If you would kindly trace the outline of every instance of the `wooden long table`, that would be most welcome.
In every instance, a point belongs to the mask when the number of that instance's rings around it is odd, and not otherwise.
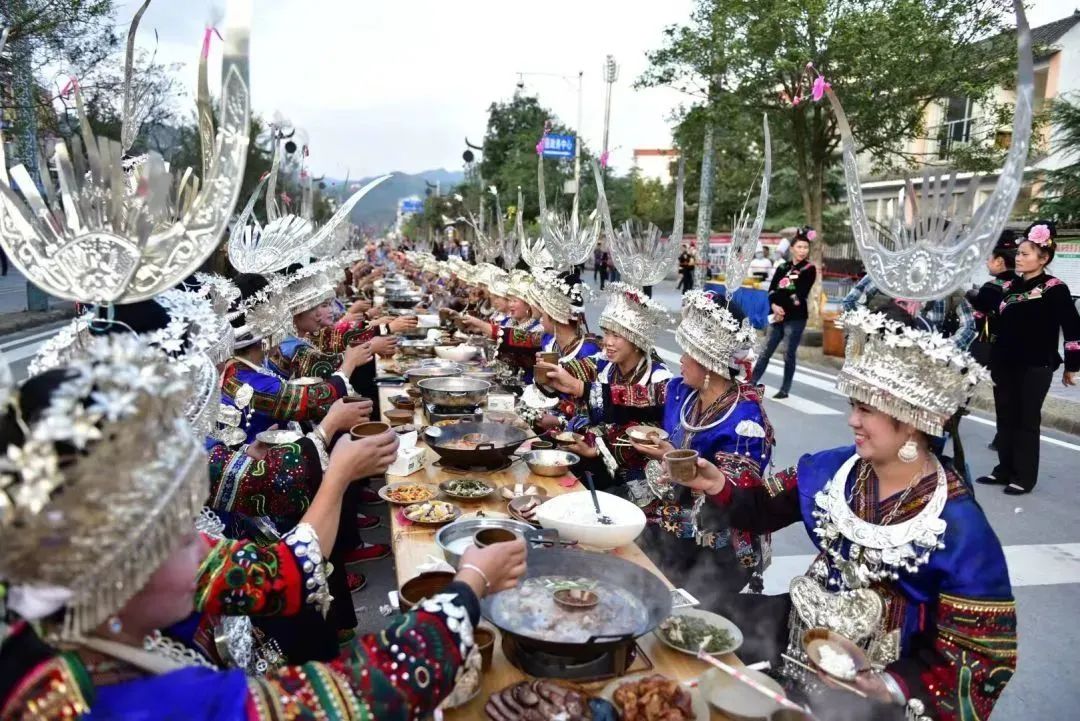
[[[418,574],[417,567],[429,561],[429,556],[439,559],[444,557],[435,542],[436,527],[406,524],[401,522],[396,511],[390,513],[392,528],[392,544],[396,566],[398,587]],[[447,719],[485,719],[483,708],[491,694],[528,677],[506,660],[501,648],[501,636],[496,642],[491,669],[483,674],[481,692],[470,703],[445,713]],[[670,649],[650,633],[638,639],[638,645],[653,664],[652,671],[680,681],[694,680],[709,667],[705,662]],[[499,485],[518,482],[544,487],[551,496],[585,489],[579,482],[569,488],[559,485],[559,479],[542,477],[530,473],[524,463],[516,463],[506,470],[484,474],[483,479]],[[458,477],[431,464],[437,457],[433,451],[426,450],[425,468],[408,476],[387,476],[387,482],[411,481],[435,484]],[[507,516],[505,500],[490,497],[476,501],[453,500],[466,514],[482,509],[486,512]],[[635,563],[655,574],[671,587],[670,583],[635,543],[610,551]],[[393,408],[388,398],[404,392],[401,386],[381,386],[380,391],[380,406],[383,411]],[[726,663],[741,667],[741,663],[733,653],[722,658]],[[713,710],[712,719],[722,721],[728,717]],[[419,409],[415,420],[418,429],[424,425]],[[603,684],[598,684],[595,690],[602,688]]]

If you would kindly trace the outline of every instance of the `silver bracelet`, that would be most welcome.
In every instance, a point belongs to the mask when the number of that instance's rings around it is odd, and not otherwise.
[[[882,671],[875,672],[886,687],[894,704],[902,706],[906,704],[907,700],[897,681],[889,673]]]
[[[480,568],[473,564],[467,563],[460,566],[461,570],[469,569],[477,573],[481,577],[484,582],[486,591],[491,591],[491,585],[485,573]]]
[[[311,440],[316,450],[319,459],[321,470],[325,472],[329,466],[330,460],[325,441],[324,436],[319,427],[317,426],[315,431],[309,433],[307,437]]]

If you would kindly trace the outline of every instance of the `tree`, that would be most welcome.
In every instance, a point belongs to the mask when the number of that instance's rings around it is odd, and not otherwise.
[[[479,170],[485,186],[495,185],[499,192],[503,206],[516,202],[517,188],[522,188],[525,219],[535,219],[539,214],[536,146],[543,134],[546,123],[551,122],[551,134],[574,134],[569,129],[557,122],[553,113],[541,105],[536,97],[517,94],[510,101],[491,103]],[[569,212],[572,196],[560,196],[564,182],[573,178],[573,161],[547,158],[544,161],[546,186],[549,206]],[[589,208],[595,204],[595,188],[591,181],[590,156],[586,147],[582,144],[581,153],[582,158],[581,209]],[[476,203],[471,208],[476,212]]]
[[[1055,217],[1061,224],[1080,224],[1080,98],[1074,95],[1058,99],[1051,105],[1050,114],[1055,131],[1052,146],[1055,152],[1061,153],[1067,164],[1047,171],[1045,175],[1044,198],[1038,209],[1039,215]]]
[[[738,50],[737,31],[740,16],[738,3],[699,0],[687,25],[667,27],[664,31],[665,43],[663,47],[647,54],[650,66],[634,85],[640,87],[671,86],[697,99],[697,127],[701,132],[700,168],[696,234],[700,245],[705,245],[711,230],[715,180],[715,146],[717,130],[727,119],[721,111],[730,81],[731,60]]]
[[[774,177],[793,173],[804,221],[819,229],[826,227],[826,207],[830,198],[830,184],[838,164],[839,132],[830,108],[810,101],[808,62],[827,79],[843,103],[859,148],[879,167],[907,165],[921,159],[904,155],[904,142],[925,132],[923,120],[925,108],[937,99],[956,96],[980,100],[1013,74],[1014,55],[1012,35],[1002,32],[1007,0],[699,0],[690,24],[667,31],[680,42],[664,56],[652,56],[653,68],[641,80],[680,86],[680,79],[703,76],[699,69],[717,39],[713,27],[719,23],[731,31],[724,39],[723,95],[712,94],[703,108],[727,107],[725,120],[737,121],[738,113],[769,114],[774,146]],[[813,258],[820,263],[823,251],[821,243],[813,244]]]

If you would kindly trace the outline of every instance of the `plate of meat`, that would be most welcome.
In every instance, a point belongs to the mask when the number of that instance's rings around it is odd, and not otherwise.
[[[492,694],[485,705],[485,715],[493,721],[524,721],[537,718],[546,719],[565,719],[565,721],[587,721],[594,717],[590,709],[590,698],[578,691],[551,680],[541,679],[530,681],[521,681]]]
[[[690,688],[674,680],[655,673],[642,673],[627,676],[614,680],[605,687],[601,694],[603,698],[610,700],[621,715],[622,721],[708,721],[710,717],[709,707],[697,688]]]

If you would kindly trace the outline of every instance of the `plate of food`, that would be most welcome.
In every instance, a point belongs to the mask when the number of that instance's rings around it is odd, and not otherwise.
[[[530,494],[516,497],[509,502],[507,508],[511,517],[531,524],[535,526],[540,526],[534,517],[535,511],[545,499],[537,494]]]
[[[431,525],[440,525],[455,520],[460,514],[460,509],[450,503],[443,501],[427,501],[406,506],[403,511],[403,515],[409,520],[415,523]]]
[[[399,482],[386,484],[378,490],[378,495],[386,501],[400,505],[408,505],[432,500],[438,496],[438,490],[434,485],[414,482]]]
[[[298,431],[283,429],[276,429],[259,432],[256,436],[256,440],[267,445],[273,445],[295,443],[303,437],[303,434]]]
[[[867,656],[862,648],[843,636],[827,629],[815,628],[805,632],[802,638],[803,649],[812,665],[826,674],[840,681],[849,682],[855,679],[859,672],[870,668]]]
[[[698,689],[688,687],[663,675],[646,672],[627,676],[614,680],[603,689],[601,696],[611,702],[619,712],[623,721],[708,721],[710,717],[709,706]]]
[[[776,711],[782,708],[779,703],[742,682],[716,668],[709,668],[698,679],[700,693],[707,703],[729,717],[740,719],[767,719]],[[766,688],[783,696],[784,691],[778,682],[761,672],[749,669],[742,669],[743,673]]]
[[[287,381],[287,385],[298,386],[312,386],[323,382],[323,379],[318,377],[298,377]]]
[[[523,496],[534,495],[546,499],[548,495],[548,491],[543,487],[527,483],[516,482],[512,484],[505,484],[499,488],[499,495],[506,500],[511,500]]]
[[[488,496],[496,489],[483,480],[468,478],[457,478],[439,483],[440,490],[451,497],[467,500],[479,500]]]
[[[631,427],[626,431],[626,435],[633,441],[645,446],[656,446],[660,442],[668,440],[669,434],[661,428],[645,425],[637,425]]]
[[[695,656],[704,643],[704,650],[711,655],[721,655],[736,651],[743,644],[743,636],[740,630],[734,623],[720,615],[703,610],[691,608],[685,608],[674,612],[671,616],[661,622],[654,632],[661,642],[678,651]]]

